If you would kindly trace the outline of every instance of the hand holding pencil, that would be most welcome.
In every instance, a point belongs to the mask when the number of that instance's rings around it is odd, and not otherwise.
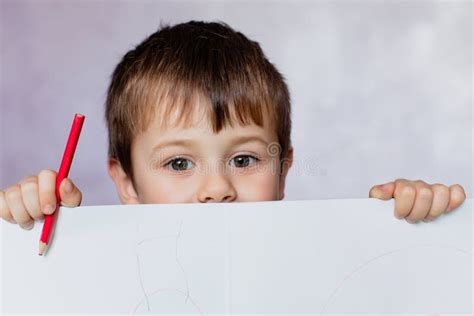
[[[75,207],[80,205],[82,198],[81,192],[71,179],[67,178],[67,173],[63,167],[63,173],[59,174],[51,170],[43,170],[36,175],[32,175],[25,177],[20,181],[0,191],[0,218],[13,224],[17,224],[24,229],[32,229],[35,221],[51,218],[58,206]],[[76,115],[75,120],[76,127],[79,122],[81,126],[85,116],[80,115]],[[63,161],[66,158],[67,145]],[[73,137],[79,136],[79,133]]]

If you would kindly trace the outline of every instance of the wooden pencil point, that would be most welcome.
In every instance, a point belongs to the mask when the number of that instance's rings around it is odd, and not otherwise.
[[[45,253],[47,248],[47,244],[46,244],[41,241],[40,240],[39,247],[39,255],[41,256]]]

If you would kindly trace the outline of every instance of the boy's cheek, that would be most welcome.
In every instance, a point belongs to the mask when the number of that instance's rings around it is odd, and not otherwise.
[[[148,179],[140,185],[141,190],[138,193],[141,203],[150,204],[177,203],[194,203],[199,202],[196,197],[200,196],[200,190],[205,190],[202,185],[202,178],[198,176],[192,176],[188,177],[156,177]],[[257,174],[238,175],[234,175],[229,178],[230,183],[237,195],[235,202],[266,201],[278,200],[278,177],[271,174]]]
[[[273,159],[270,161],[260,165],[253,171],[236,176],[234,180],[239,195],[238,200],[241,201],[271,201],[279,199],[279,184],[280,180],[278,163]]]
[[[242,202],[249,201],[270,201],[278,199],[279,187],[278,188],[279,180],[277,176],[270,174],[255,174],[241,177],[234,179],[235,186],[238,193],[238,201]]]
[[[195,202],[193,200],[196,184],[189,177],[188,179],[172,177],[154,177],[146,180],[142,186],[141,192],[139,192],[141,203],[150,204],[187,203]]]

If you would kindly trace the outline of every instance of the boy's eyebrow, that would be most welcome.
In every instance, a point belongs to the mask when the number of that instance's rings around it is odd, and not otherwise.
[[[189,139],[177,139],[179,140],[174,140],[166,141],[159,143],[153,148],[152,153],[156,152],[163,148],[172,146],[191,147],[196,143],[193,140]]]
[[[190,139],[179,139],[175,140],[165,141],[163,142],[158,144],[154,147],[152,151],[153,153],[160,150],[161,149],[170,146],[193,147],[198,145],[194,140]],[[259,142],[265,145],[266,146],[268,146],[268,142],[262,138],[258,136],[240,136],[229,142],[233,146],[244,143],[251,142]]]
[[[268,142],[259,136],[239,136],[231,141],[230,143],[233,145],[235,145],[249,142],[253,142],[255,141],[260,142],[267,146],[268,144]]]

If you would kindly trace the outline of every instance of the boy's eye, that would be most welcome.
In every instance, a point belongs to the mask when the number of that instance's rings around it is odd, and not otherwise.
[[[244,168],[249,166],[250,164],[254,164],[259,159],[255,157],[250,155],[241,155],[234,157],[231,161],[231,166],[233,161],[234,162],[234,166],[238,168]]]
[[[189,160],[184,158],[176,158],[169,161],[169,162],[165,164],[165,167],[170,167],[175,171],[184,171],[188,170],[188,166],[190,169],[191,167],[189,166],[194,164]]]

